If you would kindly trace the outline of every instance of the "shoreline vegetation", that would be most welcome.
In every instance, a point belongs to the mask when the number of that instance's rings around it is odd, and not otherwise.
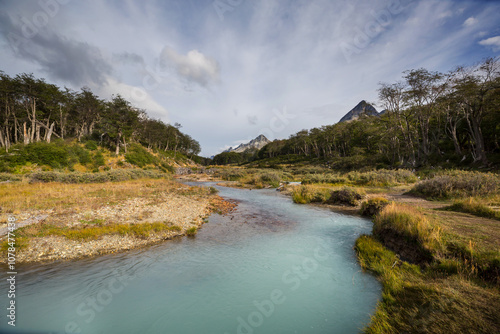
[[[15,216],[18,222],[35,217],[45,217],[41,221],[19,228],[14,232],[16,244],[16,259],[18,263],[48,262],[88,257],[123,251],[156,243],[184,235],[193,236],[204,223],[212,212],[224,214],[232,210],[237,204],[225,200],[218,196],[214,188],[192,187],[174,181],[165,173],[162,178],[146,178],[79,184],[55,182],[8,182],[0,185],[0,228],[6,226],[8,216]],[[2,240],[1,252],[6,253],[8,245],[6,240]],[[2,256],[0,263],[5,263],[7,256]],[[130,175],[139,175],[142,170],[138,170]]]
[[[361,267],[376,276],[383,286],[383,294],[369,325],[362,330],[366,333],[443,333],[451,330],[460,333],[489,333],[498,332],[500,328],[500,226],[498,222],[500,202],[500,178],[497,174],[454,170],[438,170],[415,173],[408,170],[376,170],[365,172],[338,173],[312,166],[301,168],[290,165],[275,169],[220,168],[215,174],[227,182],[223,185],[244,188],[268,188],[277,186],[296,203],[320,205],[341,213],[366,216],[373,218],[373,230],[371,235],[363,235],[358,238],[354,246]]]
[[[383,287],[383,292],[370,324],[363,330],[367,333],[441,333],[450,329],[457,332],[486,333],[497,332],[500,327],[500,225],[498,221],[500,202],[500,177],[493,173],[452,170],[377,170],[340,173],[321,166],[282,165],[272,169],[218,167],[202,172],[196,167],[186,167],[182,174],[174,177],[179,180],[214,181],[222,185],[247,189],[276,188],[299,204],[320,205],[343,213],[372,217],[374,225],[372,235],[361,235],[353,246],[362,269],[376,275]],[[6,223],[8,215],[14,214],[20,221],[35,216],[49,216],[40,222],[17,229],[18,259],[22,262],[43,262],[100,255],[145,246],[182,235],[193,236],[211,212],[225,213],[233,209],[236,204],[220,199],[214,187],[193,187],[174,181],[172,175],[164,173],[153,179],[148,173],[162,173],[157,170],[137,169],[133,171],[114,169],[95,173],[49,171],[50,178],[32,178],[35,172],[23,174],[4,174],[0,189],[0,225]],[[105,173],[128,175],[122,178],[99,180]],[[80,181],[90,174],[96,174],[90,182]]]

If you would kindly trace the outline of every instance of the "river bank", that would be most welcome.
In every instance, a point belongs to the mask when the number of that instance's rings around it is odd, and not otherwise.
[[[361,267],[375,276],[383,285],[382,299],[379,303],[370,323],[363,330],[367,333],[441,333],[451,330],[462,333],[491,333],[500,331],[500,225],[497,219],[489,218],[452,210],[453,200],[430,200],[408,193],[412,186],[376,187],[348,186],[355,193],[362,194],[362,198],[354,205],[333,204],[328,198],[332,192],[342,190],[345,186],[315,184],[303,186],[299,185],[282,187],[282,193],[298,203],[307,203],[312,206],[324,208],[347,215],[360,216],[363,202],[384,200],[388,205],[373,217],[373,232],[359,237],[353,246]],[[235,181],[222,184],[230,187],[256,188],[250,185]]]
[[[234,208],[235,204],[226,201],[208,188],[192,187],[170,180],[141,179],[132,181],[80,185],[56,183],[32,184],[1,184],[1,199],[0,228],[7,225],[7,217],[14,217],[19,223],[32,219],[32,222],[14,232],[16,243],[16,263],[49,262],[60,260],[68,260],[124,251],[157,243],[166,240],[186,235],[193,235],[206,222],[206,218],[214,211],[224,213]],[[2,253],[6,255],[7,243],[3,241]],[[2,256],[0,263],[6,263],[7,256]]]

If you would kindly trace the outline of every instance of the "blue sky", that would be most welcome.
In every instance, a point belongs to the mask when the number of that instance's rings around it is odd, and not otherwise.
[[[271,139],[284,138],[300,130],[335,123],[361,100],[377,103],[378,82],[394,82],[400,79],[403,71],[418,68],[447,72],[458,65],[470,65],[486,58],[500,55],[500,3],[496,1],[442,1],[392,0],[388,1],[334,0],[248,0],[110,1],[44,0],[36,1],[2,0],[0,4],[0,69],[10,75],[27,72],[51,82],[77,90],[86,85],[103,98],[119,93],[138,107],[146,109],[151,116],[171,123],[180,122],[184,131],[200,142],[203,155],[209,156],[253,138],[262,133]]]

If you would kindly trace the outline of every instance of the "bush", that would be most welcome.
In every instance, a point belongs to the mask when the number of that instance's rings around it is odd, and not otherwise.
[[[389,204],[389,202],[386,198],[380,197],[373,197],[375,198],[371,198],[366,201],[364,201],[361,205],[360,213],[365,216],[373,217],[377,215],[378,213],[382,211],[383,208]]]
[[[274,187],[278,187],[280,182],[282,179],[282,173],[278,172],[270,171],[272,172],[265,172],[261,174],[260,174],[259,178],[261,182],[270,184],[271,185]]]
[[[302,183],[304,184],[321,183],[338,184],[342,184],[348,182],[347,177],[339,175],[340,174],[331,173],[327,173],[329,174],[308,174],[302,179]]]
[[[92,151],[97,150],[98,146],[96,142],[92,140],[90,140],[86,142],[84,146],[85,146],[85,148]]]
[[[292,198],[294,202],[299,204],[316,203],[324,203],[328,200],[329,196],[329,189],[316,188],[306,185],[302,185],[297,187],[293,187],[292,194]]]
[[[100,166],[104,166],[105,164],[105,160],[103,155],[101,151],[96,151],[98,152],[95,152],[92,158],[93,158],[93,166],[97,171]]]
[[[158,164],[158,159],[150,153],[143,147],[139,144],[135,143],[131,143],[127,149],[127,153],[125,155],[125,160],[130,163],[139,167],[144,167],[147,165]]]
[[[0,173],[0,182],[11,181],[21,181],[22,179],[22,177],[17,175],[15,175],[8,173]]]
[[[111,170],[106,172],[94,173],[82,173],[76,172],[68,173],[52,172],[54,171],[44,172],[38,172],[30,174],[30,182],[40,182],[45,183],[50,182],[73,183],[92,183],[115,182],[144,178],[162,178],[167,175],[163,173],[155,170],[128,169],[118,169],[116,170]]]
[[[411,191],[414,193],[419,194],[432,199],[443,199],[478,196],[484,196],[499,193],[500,179],[497,175],[490,173],[471,172],[459,171],[453,171],[443,175],[438,175],[431,179],[424,180],[415,185]]]
[[[219,177],[224,180],[229,181],[237,181],[244,177],[248,175],[247,171],[246,171],[242,169],[229,169],[223,168],[225,169],[217,169],[214,174],[215,176]]]
[[[389,170],[382,169],[374,171],[361,173],[359,172],[351,172],[347,174],[348,179],[354,183],[358,185],[377,186],[393,186],[401,184],[415,183],[418,180],[414,173],[408,170],[400,169],[402,170]]]
[[[340,190],[336,190],[332,191],[327,203],[332,204],[336,204],[354,206],[358,205],[360,200],[363,198],[363,195],[351,188],[346,187]]]

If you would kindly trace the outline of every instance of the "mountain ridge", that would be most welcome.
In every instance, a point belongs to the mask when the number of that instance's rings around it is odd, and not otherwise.
[[[350,121],[355,120],[362,116],[362,115],[373,116],[380,116],[384,111],[380,113],[370,104],[364,100],[360,102],[352,109],[341,118],[338,123]]]
[[[247,143],[243,143],[238,146],[235,148],[230,147],[230,148],[222,152],[231,152],[242,153],[252,149],[260,149],[266,145],[267,144],[271,142],[270,140],[266,138],[263,134],[260,134],[260,135],[253,139]]]

